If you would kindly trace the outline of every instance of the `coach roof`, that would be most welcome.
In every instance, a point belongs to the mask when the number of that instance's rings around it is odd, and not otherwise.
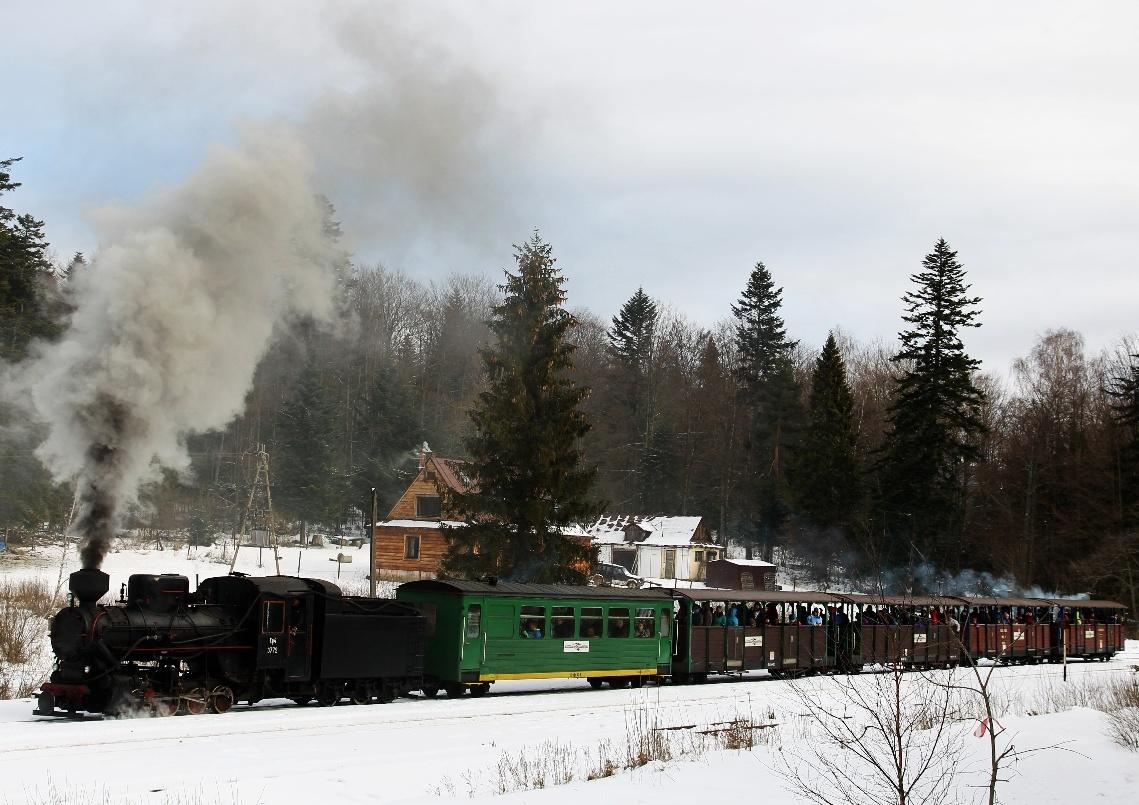
[[[662,588],[650,588],[638,589],[502,582],[491,583],[461,580],[437,579],[408,582],[399,587],[411,591],[424,591],[473,595],[545,598],[611,599],[662,600],[671,598],[671,592]]]

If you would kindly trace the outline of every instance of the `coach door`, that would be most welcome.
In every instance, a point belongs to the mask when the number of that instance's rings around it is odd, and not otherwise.
[[[264,599],[261,606],[260,630],[258,652],[258,667],[263,670],[281,669],[285,667],[287,654],[287,636],[285,631],[286,611],[286,602],[278,599]]]
[[[310,675],[312,637],[311,630],[313,600],[310,595],[293,597],[289,599],[287,612],[288,616],[286,647],[286,680],[307,680]]]

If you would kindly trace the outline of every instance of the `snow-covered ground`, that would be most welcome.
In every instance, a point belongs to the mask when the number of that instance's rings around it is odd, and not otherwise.
[[[678,802],[747,798],[773,805],[803,801],[785,787],[779,771],[787,758],[805,758],[810,727],[803,717],[804,701],[834,699],[841,685],[872,686],[873,675],[778,681],[759,673],[742,680],[713,681],[705,685],[593,691],[580,680],[501,682],[483,699],[402,699],[388,705],[320,707],[276,701],[236,708],[226,715],[80,722],[34,718],[31,699],[0,702],[0,803],[355,803],[427,803],[460,798],[499,803]],[[997,694],[1012,714],[999,719],[1019,751],[1063,743],[1061,747],[1023,756],[999,791],[1002,803],[1134,803],[1139,795],[1139,756],[1112,743],[1104,713],[1083,707],[1035,716],[1054,692],[1132,678],[1139,663],[1139,641],[1112,662],[1068,665],[1070,682],[1061,682],[1059,665],[997,669]],[[135,551],[110,555],[106,565],[115,591],[130,572],[182,572],[204,578],[229,569],[200,557],[187,559],[180,553]],[[668,735],[677,757],[598,780],[584,779],[602,756],[621,757],[630,741],[647,734]],[[366,549],[283,550],[282,572],[295,573],[299,553],[302,573],[335,579],[335,553],[353,552],[355,563],[343,566],[341,580],[364,584]],[[972,735],[976,721],[956,724],[952,740],[965,754],[953,802],[972,802],[983,782],[989,743]],[[729,750],[709,745],[699,732],[742,716],[758,723],[779,725],[758,732],[759,743],[751,749]],[[527,766],[548,770],[544,789],[504,793]],[[0,573],[58,576],[59,556],[42,558],[37,567],[6,565]],[[267,550],[258,569],[256,550],[243,551],[237,567],[248,572],[273,573],[273,563]],[[554,785],[558,770],[572,782]]]

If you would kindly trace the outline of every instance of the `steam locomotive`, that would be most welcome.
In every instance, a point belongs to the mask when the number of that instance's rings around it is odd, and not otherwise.
[[[69,576],[73,603],[59,612],[51,622],[50,641],[58,663],[48,682],[41,686],[36,715],[73,715],[83,712],[115,715],[226,712],[238,701],[255,702],[264,698],[288,698],[300,703],[334,704],[346,697],[357,703],[383,702],[422,686],[425,620],[419,610],[404,602],[345,596],[335,584],[320,580],[278,576],[256,578],[238,574],[207,579],[191,595],[187,576],[133,574],[121,590],[118,604],[104,606],[97,603],[109,590],[109,575],[95,569],[82,569]]]

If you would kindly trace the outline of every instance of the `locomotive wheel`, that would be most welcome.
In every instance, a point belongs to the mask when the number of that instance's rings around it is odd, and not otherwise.
[[[221,685],[214,688],[209,697],[209,708],[213,713],[223,714],[229,711],[233,706],[235,702],[235,695],[232,689],[227,686]]]
[[[54,695],[48,691],[44,691],[39,694],[37,701],[38,709],[44,713],[50,713],[54,712],[56,705],[56,700]]]
[[[444,689],[448,698],[461,698],[464,694],[467,686],[456,683],[449,683],[444,686]]]
[[[181,700],[182,707],[187,715],[198,715],[203,713],[207,709],[209,696],[207,691],[202,688],[195,688],[184,695]]]
[[[362,705],[367,705],[372,703],[373,699],[371,691],[367,686],[362,686],[354,689],[351,694],[350,698],[353,704]]]
[[[588,677],[587,679],[588,683],[592,689],[597,690],[601,689],[603,684],[603,679],[598,677]]]
[[[180,706],[180,701],[178,697],[159,697],[157,696],[151,699],[151,709],[155,716],[162,717],[169,717],[177,714]]]
[[[321,706],[327,707],[330,706],[336,706],[341,701],[341,692],[338,686],[334,685],[324,685],[317,694],[317,703]]]
[[[440,691],[440,687],[436,684],[424,684],[421,690],[425,698],[435,698]]]

